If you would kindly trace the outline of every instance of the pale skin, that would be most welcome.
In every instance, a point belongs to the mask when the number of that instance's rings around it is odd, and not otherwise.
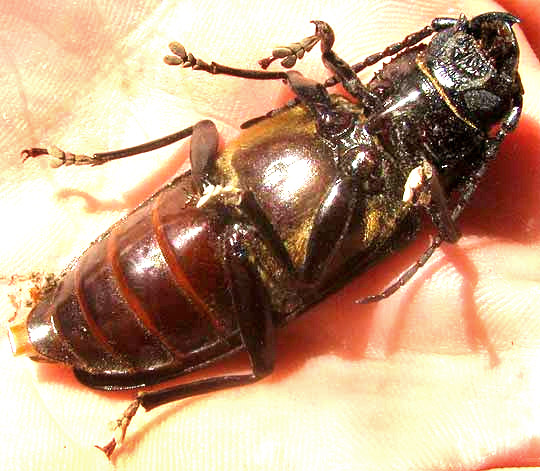
[[[429,223],[417,242],[358,279],[279,333],[276,372],[258,384],[179,402],[136,417],[113,461],[117,469],[218,470],[473,469],[540,466],[540,267],[539,142],[538,86],[540,82],[538,16],[528,2],[407,2],[400,11],[395,2],[297,2],[276,1],[269,7],[230,3],[218,12],[213,4],[126,2],[109,10],[104,3],[76,7],[50,1],[28,7],[2,6],[0,15],[11,20],[4,22],[2,98],[0,192],[4,226],[0,248],[1,311],[3,327],[14,310],[6,299],[6,277],[38,270],[58,271],[104,229],[174,175],[188,154],[185,144],[98,168],[66,168],[51,170],[38,158],[21,166],[18,154],[25,147],[55,144],[74,152],[89,153],[132,145],[173,132],[204,118],[214,119],[225,140],[235,136],[239,123],[283,104],[291,95],[278,83],[254,83],[169,67],[161,62],[169,41],[178,40],[202,59],[239,67],[253,67],[275,47],[312,35],[311,18],[327,21],[336,32],[336,52],[353,63],[427,24],[434,16],[453,16],[505,9],[522,19],[520,72],[526,92],[523,120],[509,138],[460,222],[463,237],[456,246],[445,245],[409,284],[385,301],[364,307],[353,300],[378,292],[415,260],[428,243]],[[120,414],[135,393],[96,393],[78,384],[66,368],[12,358],[6,338],[2,342],[2,369],[0,446],[4,469],[108,469],[107,458],[92,446],[109,440],[106,423]],[[307,75],[320,80],[326,77],[317,46],[298,67]],[[198,378],[244,367],[240,359],[198,374]]]

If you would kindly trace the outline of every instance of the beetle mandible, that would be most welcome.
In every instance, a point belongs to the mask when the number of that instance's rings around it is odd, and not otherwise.
[[[275,49],[270,57],[259,62],[264,70],[245,70],[203,61],[173,42],[164,62],[210,73],[256,80],[283,80],[297,97],[285,106],[244,123],[241,135],[219,153],[216,126],[207,119],[171,135],[132,148],[90,155],[76,155],[54,147],[24,149],[23,160],[44,155],[55,165],[99,165],[115,159],[152,150],[191,136],[190,152],[191,170],[175,179],[97,239],[60,277],[57,286],[48,292],[23,322],[9,327],[13,354],[25,354],[36,360],[68,363],[81,383],[97,389],[123,389],[147,386],[205,367],[239,351],[247,351],[253,370],[249,374],[214,377],[139,394],[118,420],[116,436],[101,449],[109,456],[124,438],[127,427],[140,406],[147,410],[176,400],[257,381],[273,371],[275,329],[290,322],[343,283],[414,239],[419,229],[421,212],[427,212],[438,232],[420,259],[380,294],[362,300],[370,303],[386,298],[409,280],[443,242],[455,242],[461,237],[456,222],[507,134],[516,128],[521,113],[523,90],[517,70],[519,51],[512,27],[518,18],[506,13],[490,12],[472,18],[436,18],[428,26],[351,67],[333,51],[334,33],[327,23],[314,20],[315,34],[288,46]],[[279,58],[283,67],[290,68],[319,42],[323,63],[333,76],[322,85],[294,71],[266,71],[267,67]],[[386,57],[393,57],[366,86],[356,74]],[[327,88],[340,82],[353,99],[327,92]],[[421,41],[433,35],[428,45]]]

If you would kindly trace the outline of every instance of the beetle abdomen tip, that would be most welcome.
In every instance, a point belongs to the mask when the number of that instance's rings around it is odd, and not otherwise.
[[[28,356],[32,356],[36,354],[35,350],[30,342],[26,325],[26,321],[24,321],[8,326],[8,336],[13,356],[19,356],[23,355]]]

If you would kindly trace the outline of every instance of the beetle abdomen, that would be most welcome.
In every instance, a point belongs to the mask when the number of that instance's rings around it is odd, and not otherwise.
[[[180,373],[191,366],[231,351],[240,341],[233,339],[236,327],[231,315],[232,307],[225,284],[219,237],[222,222],[213,211],[182,204],[186,197],[183,185],[171,185],[160,192],[147,204],[143,205],[89,248],[62,280],[56,292],[33,310],[28,319],[28,331],[31,343],[39,354],[53,361],[65,362],[92,375],[116,375],[141,373],[171,368]]]

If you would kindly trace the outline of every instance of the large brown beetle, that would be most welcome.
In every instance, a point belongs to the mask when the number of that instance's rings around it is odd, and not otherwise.
[[[181,45],[173,43],[166,63],[256,80],[285,80],[298,97],[286,107],[245,123],[242,135],[218,155],[216,129],[206,120],[165,138],[128,149],[89,156],[76,155],[56,149],[29,148],[23,152],[25,158],[48,154],[56,164],[96,164],[161,147],[191,135],[191,171],[182,175],[105,233],[62,275],[58,287],[34,308],[25,322],[9,329],[13,350],[37,360],[62,362],[72,365],[80,382],[99,389],[124,389],[150,385],[203,367],[242,349],[249,353],[254,373],[211,378],[138,395],[118,423],[121,439],[140,404],[147,410],[172,401],[223,388],[251,383],[272,372],[274,329],[289,322],[352,277],[412,240],[419,228],[419,215],[426,210],[439,233],[421,259],[381,294],[367,299],[372,302],[388,296],[407,281],[443,241],[454,242],[460,237],[455,224],[506,135],[514,129],[519,121],[523,93],[517,69],[519,51],[511,26],[518,19],[505,13],[487,13],[471,19],[436,18],[430,25],[351,68],[332,51],[333,32],[325,22],[315,22],[316,34],[286,48],[279,48],[261,64],[265,68],[278,57],[287,68],[320,41],[324,65],[336,76],[321,85],[295,72],[249,71],[205,62],[185,52]],[[380,70],[366,87],[355,73],[389,56],[397,56]],[[339,81],[356,101],[326,92],[325,88]],[[117,442],[114,438],[103,450],[110,456]],[[428,46],[418,43],[436,32]],[[448,203],[452,192],[458,196],[455,204]]]

